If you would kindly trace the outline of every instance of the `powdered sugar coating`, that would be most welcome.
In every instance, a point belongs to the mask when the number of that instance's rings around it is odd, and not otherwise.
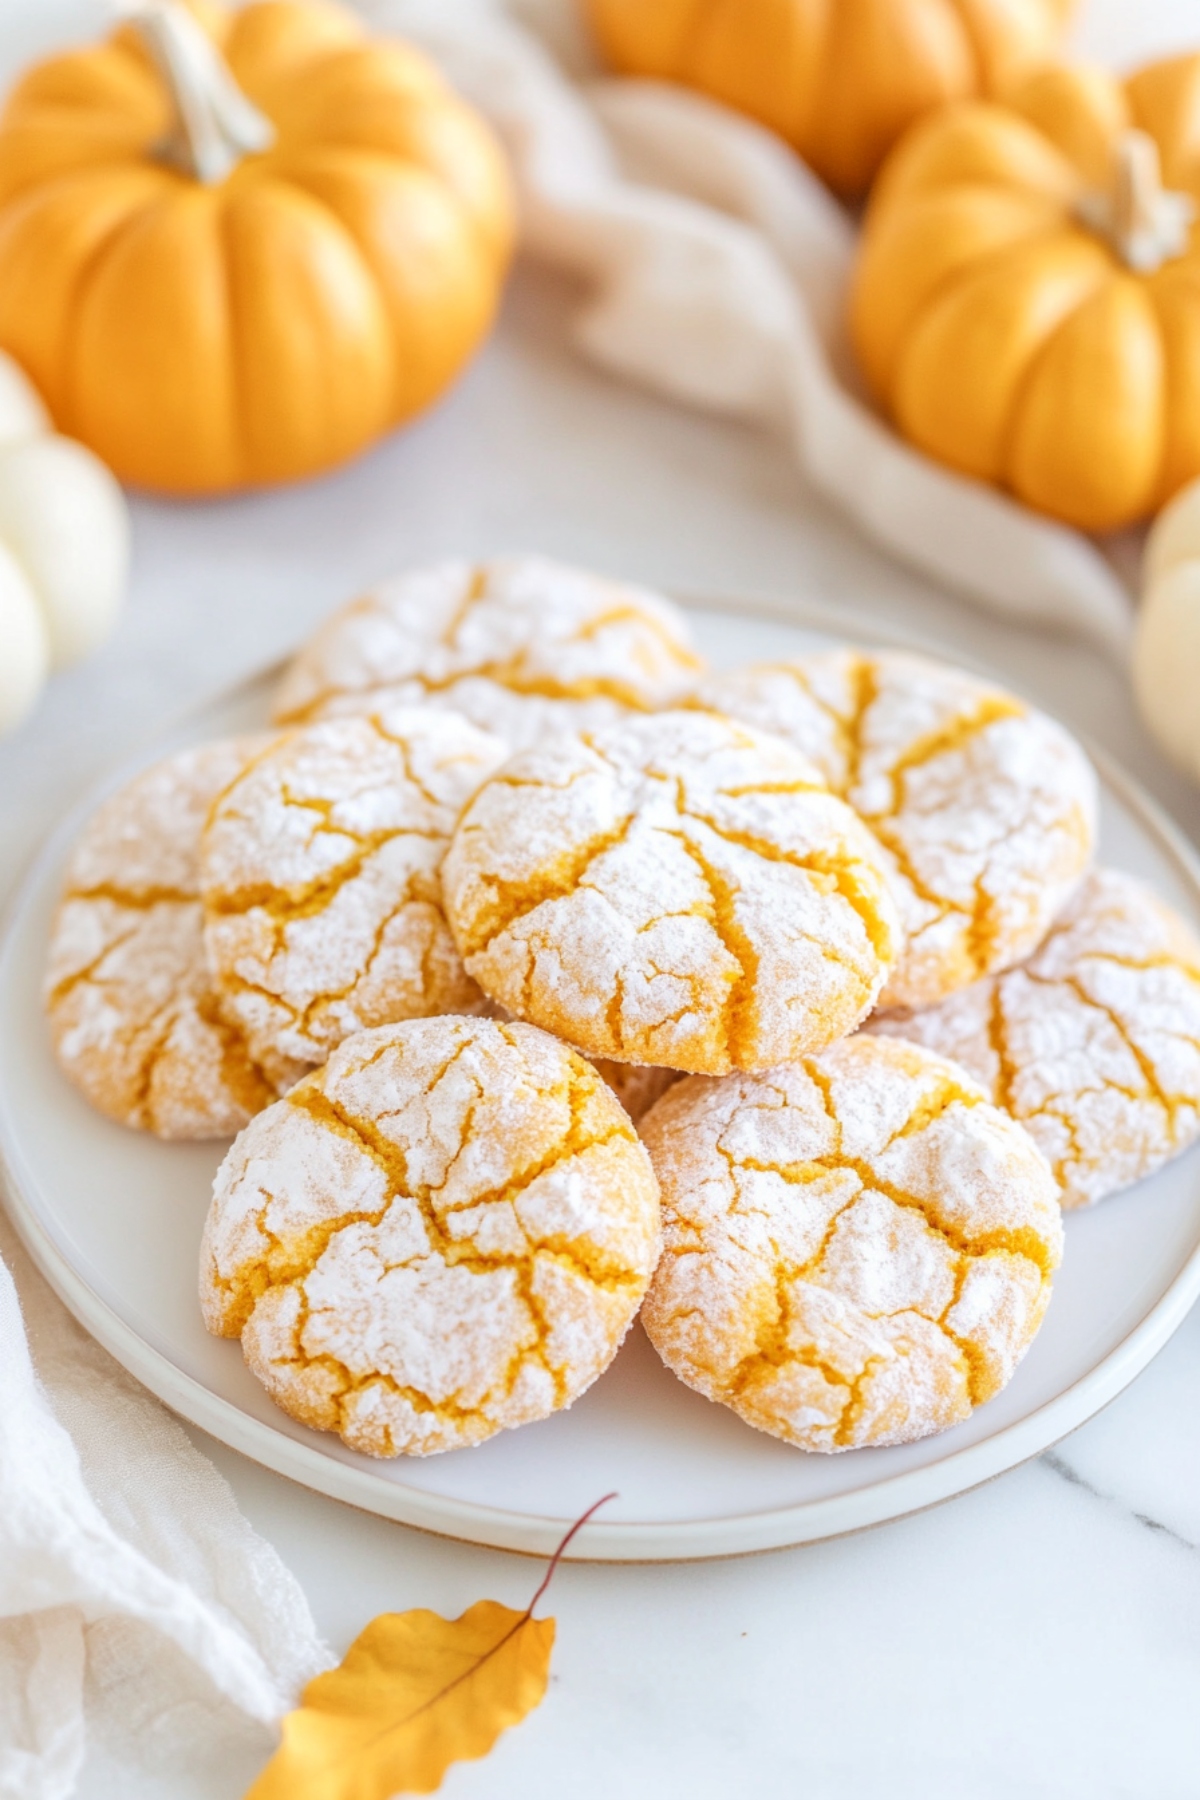
[[[170,1139],[231,1136],[302,1071],[274,1056],[256,1064],[238,1030],[222,1017],[205,959],[199,873],[199,841],[209,807],[271,738],[239,738],[212,743],[168,757],[140,775],[101,806],[87,825],[68,866],[64,893],[53,926],[44,988],[57,1057],[65,1072],[98,1109],[120,1122]]]
[[[1033,949],[1089,864],[1095,840],[1098,800],[1094,771],[1080,747],[1059,725],[1012,695],[956,669],[908,653],[837,650],[714,677],[699,689],[695,701],[788,738],[869,824],[886,851],[908,946],[881,997],[881,1006],[928,1005],[986,973],[1014,965]]]
[[[426,708],[393,709],[368,717],[333,720],[288,734],[221,797],[203,834],[202,875],[208,954],[226,1013],[238,1023],[256,1054],[276,1052],[314,1064],[352,1032],[400,1019],[474,1008],[482,998],[462,966],[442,912],[439,869],[451,831],[466,800],[507,754],[504,744],[454,714]]]
[[[1039,949],[1022,967],[986,979],[924,1012],[883,1014],[869,1022],[872,1033],[899,1034],[957,1060],[1029,1131],[1055,1170],[1065,1208],[1087,1205],[1144,1177],[1200,1137],[1200,941],[1190,927],[1138,880],[1113,869],[1092,871]]]
[[[851,1031],[873,1004],[900,945],[897,920],[875,844],[851,810],[828,792],[814,768],[781,740],[706,713],[670,712],[548,742],[516,755],[479,793],[463,815],[442,870],[447,912],[467,968],[493,1000],[599,1057],[705,1072],[770,1066]]]
[[[649,1159],[613,1095],[583,1058],[528,1025],[462,1017],[415,1021],[358,1035],[239,1137],[218,1174],[202,1244],[200,1294],[206,1325],[218,1335],[241,1335],[247,1363],[275,1400],[293,1416],[369,1455],[428,1454],[476,1442],[569,1405],[606,1369],[636,1314],[660,1248],[658,1193]]]
[[[704,666],[694,649],[683,613],[655,593],[535,557],[515,557],[474,565],[461,560],[407,573],[339,610],[317,632],[286,671],[276,702],[275,717],[283,723],[375,710],[381,705],[430,703],[455,709],[516,747],[539,742],[549,731],[587,728],[610,721],[628,709],[647,711],[673,705],[693,684]]]
[[[1062,1249],[1061,1219],[1051,1174],[1027,1135],[955,1066],[914,1045],[860,1035],[782,1070],[679,1083],[650,1111],[641,1129],[662,1188],[665,1249],[642,1311],[646,1330],[663,1359],[686,1383],[761,1429],[813,1452],[903,1443],[947,1429],[1005,1386],[1041,1323]]]

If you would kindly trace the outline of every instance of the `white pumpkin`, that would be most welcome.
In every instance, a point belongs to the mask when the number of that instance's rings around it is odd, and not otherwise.
[[[1183,489],[1160,515],[1150,533],[1146,547],[1142,596],[1134,647],[1134,689],[1143,721],[1167,755],[1194,777],[1200,779],[1200,484],[1200,480]]]
[[[83,445],[54,433],[42,402],[17,364],[0,352],[0,733],[14,728],[32,707],[49,672],[96,649],[112,628],[123,598],[128,571],[130,528],[127,508],[120,486],[105,465]]]

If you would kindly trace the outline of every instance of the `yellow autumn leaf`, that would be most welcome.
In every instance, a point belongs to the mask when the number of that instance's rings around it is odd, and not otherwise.
[[[302,1707],[285,1718],[281,1748],[247,1794],[247,1800],[385,1800],[398,1793],[429,1793],[439,1786],[451,1762],[486,1756],[502,1731],[522,1720],[544,1698],[555,1631],[554,1619],[538,1620],[486,1599],[451,1621],[425,1609],[379,1616],[359,1635],[339,1668],[314,1679],[304,1690]]]
[[[248,1792],[244,1800],[385,1800],[402,1793],[428,1793],[438,1788],[451,1762],[486,1756],[502,1731],[520,1722],[545,1697],[556,1621],[532,1617],[570,1540],[604,1502],[600,1500],[566,1533],[526,1611],[520,1613],[492,1600],[481,1600],[453,1621],[425,1609],[380,1615],[356,1638],[339,1668],[316,1677],[304,1690],[301,1707],[284,1718],[281,1747]]]

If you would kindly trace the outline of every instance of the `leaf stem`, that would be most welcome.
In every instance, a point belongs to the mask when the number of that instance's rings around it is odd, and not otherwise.
[[[592,1518],[602,1506],[619,1497],[615,1491],[607,1494],[596,1501],[570,1526],[553,1554],[541,1583],[532,1598],[526,1611],[526,1618],[531,1617],[536,1606],[548,1589],[566,1550],[573,1538]]]
[[[366,1748],[372,1748],[396,1731],[405,1727],[443,1701],[448,1694],[474,1676],[483,1665],[496,1655],[532,1621],[533,1609],[544,1595],[570,1542],[601,1507],[619,1496],[614,1491],[594,1502],[572,1525],[564,1535],[551,1559],[546,1572],[528,1607],[497,1643],[491,1646],[478,1661],[410,1713],[392,1721],[367,1742]]]

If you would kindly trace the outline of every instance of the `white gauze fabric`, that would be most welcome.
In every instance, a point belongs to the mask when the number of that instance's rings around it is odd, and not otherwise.
[[[243,1518],[230,1487],[172,1417],[75,1324],[28,1261],[7,1220],[0,1216],[0,1559],[0,1795],[5,1800],[63,1800],[74,1792],[90,1733],[110,1764],[117,1793],[134,1795],[138,1769],[177,1769],[180,1795],[189,1791],[189,1768],[218,1752],[227,1770],[247,1779],[271,1751],[271,1725],[292,1705],[302,1684],[334,1659],[318,1637],[303,1593],[276,1553]]]
[[[783,429],[808,480],[890,553],[948,587],[1012,618],[1076,631],[1125,663],[1131,626],[1130,599],[1112,567],[1085,536],[1039,517],[994,490],[946,470],[905,445],[872,413],[857,391],[839,327],[855,232],[849,218],[796,157],[769,133],[702,97],[656,82],[594,79],[575,0],[360,0],[360,9],[377,30],[405,36],[429,52],[453,84],[490,117],[511,151],[520,198],[522,244],[527,253],[585,278],[591,291],[575,330],[585,354],[623,377],[699,407]]]

